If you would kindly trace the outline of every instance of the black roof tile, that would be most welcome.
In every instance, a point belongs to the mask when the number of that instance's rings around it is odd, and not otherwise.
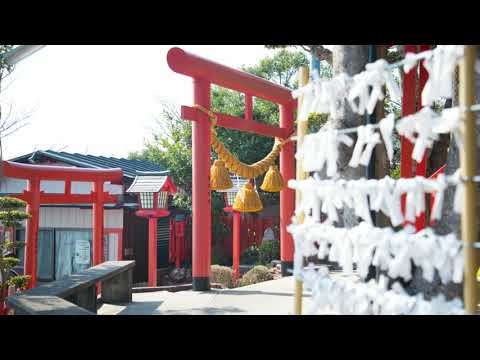
[[[122,158],[106,157],[102,156],[86,155],[76,153],[58,152],[50,150],[40,150],[9,160],[15,162],[30,163],[34,163],[36,158],[41,157],[45,157],[79,167],[86,168],[97,168],[101,169],[116,168],[122,168],[125,177],[134,179],[137,171],[147,171],[160,172],[165,171],[167,176],[167,170],[158,165],[151,162],[140,160],[133,160]]]

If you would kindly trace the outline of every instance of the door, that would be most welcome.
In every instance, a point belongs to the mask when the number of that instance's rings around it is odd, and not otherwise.
[[[86,230],[62,230],[56,230],[55,253],[55,278],[58,280],[91,267],[92,261],[92,232],[90,229]]]

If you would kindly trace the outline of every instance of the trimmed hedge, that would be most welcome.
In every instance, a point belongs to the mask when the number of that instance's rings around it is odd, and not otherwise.
[[[243,276],[239,281],[239,286],[245,286],[267,281],[275,279],[273,275],[267,267],[260,265],[256,266],[243,275]]]
[[[220,283],[223,287],[228,288],[234,288],[235,286],[233,278],[233,271],[231,268],[224,266],[216,265],[212,265],[211,268],[211,272],[210,281],[213,283]]]

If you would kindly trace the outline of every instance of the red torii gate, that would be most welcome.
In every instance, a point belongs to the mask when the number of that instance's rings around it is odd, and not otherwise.
[[[211,106],[211,83],[246,94],[245,95],[245,118],[216,113],[218,126],[249,132],[265,136],[287,139],[294,131],[294,112],[298,103],[292,98],[291,90],[261,78],[217,63],[187,52],[179,48],[171,48],[167,55],[167,63],[173,71],[193,78],[194,92],[194,103],[210,110]],[[210,120],[206,114],[194,107],[182,106],[181,118],[192,121],[192,185],[193,190],[192,203],[193,216],[192,231],[192,281],[193,290],[202,291],[210,289],[209,279],[211,260],[211,232],[210,161],[211,127]],[[286,188],[280,192],[280,232],[282,271],[283,275],[287,275],[287,268],[293,267],[293,239],[286,229],[294,213],[295,193],[292,189]],[[280,127],[270,126],[256,122],[253,118],[253,96],[278,104],[280,109]],[[294,145],[290,142],[283,147],[280,156],[280,170],[286,182],[295,177]]]
[[[93,229],[93,266],[102,262],[103,250],[104,220],[104,203],[116,203],[117,197],[103,191],[104,182],[110,182],[114,184],[122,184],[123,173],[121,169],[89,169],[43,165],[32,165],[3,161],[4,176],[28,180],[27,189],[21,194],[11,196],[27,202],[27,211],[32,217],[26,221],[25,269],[24,273],[31,276],[29,288],[36,286],[37,261],[38,247],[39,215],[40,204],[80,204],[93,203],[92,217]],[[41,180],[60,181],[65,181],[65,194],[53,194],[40,191],[40,184]],[[94,190],[89,194],[71,194],[71,181],[94,182]]]

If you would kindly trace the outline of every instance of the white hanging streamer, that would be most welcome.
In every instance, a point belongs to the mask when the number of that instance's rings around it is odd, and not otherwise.
[[[358,135],[352,157],[348,165],[352,167],[357,167],[359,164],[364,166],[368,166],[371,158],[372,152],[375,146],[381,142],[379,133],[374,132],[374,127],[370,124],[365,126],[360,126],[358,129]]]
[[[429,148],[433,147],[433,142],[438,139],[438,133],[434,132],[433,128],[441,129],[440,125],[442,124],[442,117],[427,106],[420,111],[412,115],[407,116],[399,120],[396,125],[396,129],[400,135],[404,136],[410,140],[411,142],[415,144],[412,154],[412,158],[418,162],[421,162],[427,147]]]
[[[430,51],[430,55],[425,59],[423,63],[429,75],[426,83],[422,92],[422,106],[428,106],[433,105],[434,101],[440,98],[453,98],[453,88],[455,68],[459,60],[463,57],[464,51],[464,45],[438,45],[438,47]]]
[[[353,140],[345,134],[338,134],[338,131],[334,129],[322,129],[319,132],[305,136],[303,145],[296,154],[297,159],[303,158],[303,167],[305,171],[322,171],[325,165],[327,166],[327,176],[333,177],[337,172],[338,148],[338,144],[342,143],[348,146],[352,146]]]
[[[388,158],[391,164],[393,163],[393,158],[394,152],[392,140],[392,135],[394,127],[394,121],[395,115],[392,113],[385,118],[380,121],[379,124],[380,131],[386,148]]]

